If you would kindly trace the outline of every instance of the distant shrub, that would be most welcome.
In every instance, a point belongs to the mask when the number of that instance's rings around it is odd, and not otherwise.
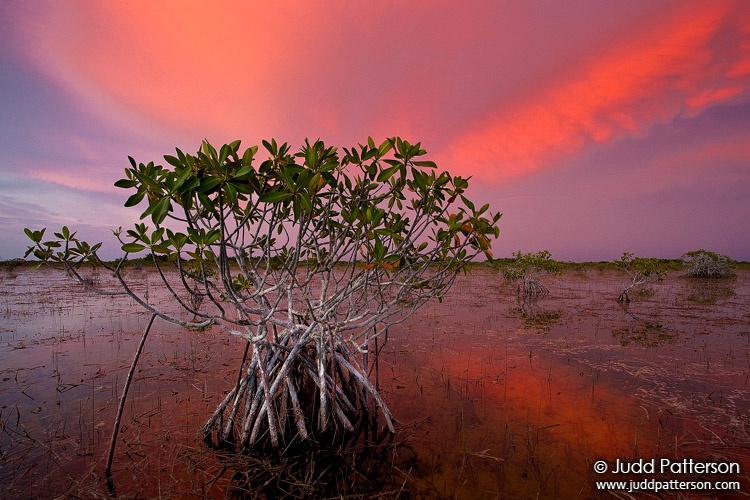
[[[686,276],[693,278],[730,278],[735,276],[734,267],[734,261],[727,256],[702,249],[685,253],[681,258],[686,270]]]
[[[536,296],[545,295],[549,293],[548,289],[539,282],[539,278],[548,274],[555,274],[560,272],[560,263],[552,259],[550,251],[545,250],[535,253],[523,253],[519,251],[513,254],[514,259],[510,265],[503,270],[504,276],[508,281],[518,281],[518,293],[522,293],[525,296]]]
[[[614,262],[617,267],[627,273],[631,280],[631,284],[626,287],[620,294],[617,300],[621,302],[630,302],[629,292],[635,288],[656,280],[661,281],[666,273],[666,264],[662,260],[651,258],[642,258],[626,252],[620,259]]]
[[[0,261],[0,267],[11,269],[22,266],[26,264],[26,260],[17,258],[16,259]]]

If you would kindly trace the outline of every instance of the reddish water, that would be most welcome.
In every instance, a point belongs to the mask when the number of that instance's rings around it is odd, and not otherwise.
[[[407,322],[391,329],[379,366],[379,385],[400,426],[390,461],[396,465],[382,487],[406,497],[451,498],[607,498],[594,488],[597,480],[618,478],[611,474],[596,475],[592,465],[598,460],[670,459],[740,463],[741,473],[710,476],[712,480],[741,481],[741,492],[679,492],[687,497],[745,498],[750,487],[750,272],[740,271],[736,280],[709,282],[673,277],[652,286],[651,295],[637,296],[626,310],[614,300],[626,283],[616,271],[589,268],[545,280],[551,295],[535,302],[519,303],[513,290],[496,272],[484,269],[460,278],[443,303],[430,303]],[[67,494],[85,497],[106,496],[103,468],[118,396],[147,317],[131,304],[88,294],[58,271],[0,270],[0,479],[4,498],[52,498]],[[137,498],[225,497],[230,474],[197,437],[196,432],[234,381],[242,349],[241,341],[212,332],[186,332],[158,320],[151,334],[126,406],[113,472],[118,494]],[[628,479],[693,480],[695,474],[632,474]],[[151,284],[151,302],[164,302]],[[143,282],[153,279],[146,270],[138,272]]]

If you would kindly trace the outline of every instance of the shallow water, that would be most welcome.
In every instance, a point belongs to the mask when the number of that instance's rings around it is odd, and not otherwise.
[[[535,301],[519,302],[513,287],[488,268],[460,277],[443,303],[431,302],[404,323],[391,328],[379,362],[378,380],[385,399],[399,422],[390,459],[394,465],[382,487],[408,498],[607,498],[595,489],[595,481],[618,477],[594,472],[593,462],[661,458],[740,463],[741,473],[712,476],[712,480],[741,481],[741,492],[702,495],[744,498],[750,489],[750,330],[750,272],[740,271],[734,281],[689,280],[675,275],[651,285],[648,293],[635,295],[627,309],[614,300],[627,282],[617,271],[590,267],[543,280],[551,295]],[[4,484],[3,498],[105,497],[103,470],[117,399],[148,316],[127,300],[92,295],[58,270],[0,269],[0,484]],[[149,339],[126,405],[113,471],[118,494],[132,498],[225,497],[232,475],[195,434],[235,380],[243,348],[241,341],[213,331],[187,332],[157,319]],[[166,304],[148,271],[134,271],[154,303]],[[631,474],[633,479],[692,480],[695,474]]]

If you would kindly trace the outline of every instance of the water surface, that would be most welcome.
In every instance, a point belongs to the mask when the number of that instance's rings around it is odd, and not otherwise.
[[[691,280],[674,275],[635,296],[627,308],[615,301],[628,279],[614,270],[589,267],[544,280],[551,294],[539,300],[522,302],[497,272],[483,267],[459,279],[443,302],[431,302],[403,324],[391,328],[377,368],[380,387],[398,422],[381,488],[403,498],[608,498],[594,488],[594,481],[612,477],[593,473],[596,460],[668,458],[740,462],[742,473],[715,479],[742,481],[742,493],[750,493],[750,391],[750,272],[740,271],[734,280]],[[58,270],[0,269],[0,482],[5,488],[3,498],[105,497],[103,468],[118,397],[148,316],[128,300],[92,295]],[[243,342],[215,331],[188,332],[157,319],[129,394],[113,469],[119,495],[135,498],[226,497],[230,489],[231,470],[195,434],[236,379]],[[151,302],[169,307],[149,270],[131,270]],[[666,474],[661,480],[691,478]]]

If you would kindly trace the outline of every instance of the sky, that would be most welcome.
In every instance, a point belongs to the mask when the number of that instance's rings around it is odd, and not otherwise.
[[[115,258],[119,249],[110,230],[136,222],[141,211],[122,207],[129,192],[113,187],[132,155],[139,162],[159,161],[176,148],[195,153],[204,137],[216,145],[241,139],[246,147],[270,138],[299,147],[307,137],[341,147],[397,135],[422,145],[441,169],[471,177],[469,197],[502,213],[500,238],[492,244],[495,257],[548,249],[557,260],[591,261],[612,260],[627,252],[650,257],[675,258],[702,247],[744,261],[750,256],[750,2],[722,0],[700,1],[477,1],[455,2],[399,1],[202,1],[4,0],[0,10],[0,260],[23,256],[27,243],[22,228],[69,226],[90,241],[104,241],[104,257]]]

